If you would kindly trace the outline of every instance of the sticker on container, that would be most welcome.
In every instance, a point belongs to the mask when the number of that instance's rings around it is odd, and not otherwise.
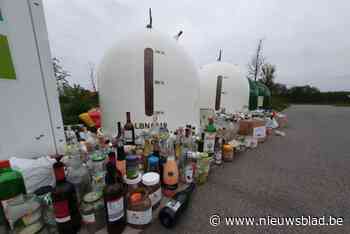
[[[96,221],[95,215],[92,213],[93,214],[82,215],[83,221],[85,224],[89,224],[97,222]]]
[[[182,204],[178,201],[176,201],[172,200],[168,202],[165,206],[169,207],[171,209],[175,212],[178,210],[181,205]]]
[[[123,217],[124,213],[124,199],[122,198],[118,198],[120,199],[109,201],[108,200],[107,205],[108,219],[111,223],[112,222],[116,221]]]
[[[161,199],[162,197],[161,188],[158,189],[158,190],[153,193],[149,195],[150,201],[151,199],[152,206],[153,206],[158,203]]]
[[[135,211],[127,210],[127,222],[131,224],[138,225],[143,225],[148,224],[151,222],[152,218],[152,208],[150,208],[144,211]]]
[[[253,130],[253,137],[256,138],[262,138],[266,137],[266,127],[264,126],[260,126],[262,127],[255,127]]]
[[[215,136],[215,134],[205,134],[204,145],[204,152],[214,152]]]
[[[56,222],[61,223],[67,222],[71,220],[70,214],[69,212],[69,208],[68,201],[66,200],[62,201],[58,201],[53,204],[54,209],[55,217]]]
[[[124,138],[126,142],[132,142],[133,139],[132,134],[132,130],[125,130],[124,133]]]
[[[215,156],[215,160],[218,164],[219,163],[222,161],[222,152],[221,151],[217,151],[216,153],[215,151],[214,158]]]
[[[187,165],[185,169],[185,179],[186,183],[192,183],[193,181],[193,176],[194,172],[193,167],[192,165]]]

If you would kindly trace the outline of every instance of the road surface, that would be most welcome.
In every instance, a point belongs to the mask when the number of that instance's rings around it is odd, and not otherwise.
[[[199,187],[193,197],[190,207],[175,228],[171,230],[164,229],[157,220],[143,233],[269,233],[350,233],[350,108],[344,107],[298,105],[290,107],[287,111],[289,122],[285,137],[274,136],[256,149],[245,152],[238,156],[233,163],[227,163],[221,168],[211,172],[208,183]],[[209,217],[214,214],[225,216],[283,217],[290,216],[294,217],[309,216],[329,216],[340,217],[344,219],[343,226],[248,226],[234,226],[228,227],[222,224],[216,227],[211,227],[209,223]]]

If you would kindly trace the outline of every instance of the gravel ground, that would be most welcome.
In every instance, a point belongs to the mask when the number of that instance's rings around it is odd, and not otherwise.
[[[144,233],[350,233],[350,137],[350,107],[313,106],[299,105],[290,107],[287,111],[289,122],[285,137],[274,136],[257,148],[238,155],[233,163],[227,163],[221,168],[215,168],[210,175],[209,182],[198,188],[194,195],[190,206],[174,229],[168,230],[162,227],[157,219]],[[222,216],[249,216],[260,217],[275,216],[279,217],[290,216],[296,217],[303,216],[332,216],[345,218],[343,226],[325,226],[321,227],[309,226],[262,226],[258,227],[236,226],[228,227],[222,224],[217,227],[210,227],[209,222],[209,215],[218,214]]]

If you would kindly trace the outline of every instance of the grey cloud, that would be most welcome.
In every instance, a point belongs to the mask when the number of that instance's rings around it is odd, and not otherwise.
[[[137,0],[44,0],[50,41],[53,55],[62,58],[64,65],[73,75],[73,81],[89,87],[88,70],[88,62],[98,64],[105,51],[122,35],[147,25],[148,8],[153,7],[154,28],[167,34],[173,35],[180,29],[184,30],[184,35],[181,42],[193,58],[198,66],[215,61],[219,47],[224,49],[223,60],[238,64],[244,72],[253,53],[258,39],[264,37],[264,54],[269,62],[277,65],[277,81],[291,85],[311,84],[317,86],[323,90],[350,90],[350,78],[348,70],[350,63],[350,16],[348,12],[350,8],[350,2],[345,0],[330,1],[326,0],[291,1],[271,0],[194,1],[188,0],[169,1],[159,0],[141,1]]]

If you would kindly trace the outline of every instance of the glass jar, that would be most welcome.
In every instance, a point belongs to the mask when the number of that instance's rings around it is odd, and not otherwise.
[[[233,148],[230,144],[226,143],[224,145],[223,143],[222,156],[222,160],[225,162],[232,162],[233,160],[234,155]]]
[[[128,225],[136,229],[143,229],[150,225],[152,220],[152,204],[147,192],[144,188],[138,188],[129,194],[127,201],[127,221]]]
[[[152,172],[147,172],[149,173],[145,173],[142,177],[142,183],[144,186],[149,195],[150,201],[151,199],[152,209],[154,210],[158,208],[160,204],[161,198],[162,200],[162,195],[160,181],[160,176],[158,173]]]
[[[99,191],[95,192],[91,192],[85,195],[83,199],[83,202],[81,208],[81,212],[83,221],[89,234],[93,234],[102,229],[105,225],[105,216],[104,205],[102,197],[102,193]]]
[[[104,162],[106,157],[107,156],[100,152],[96,152],[91,155],[92,166],[92,173],[94,174],[98,173],[102,171],[104,171]]]
[[[141,184],[140,185],[142,178],[141,174],[137,174],[139,175],[134,179],[128,179],[127,176],[123,176],[125,177],[123,178],[125,183],[126,183],[127,187],[127,194],[129,194],[133,191],[139,188]]]
[[[203,184],[207,182],[209,172],[210,168],[210,163],[211,157],[207,154],[209,153],[200,153],[200,155],[197,161],[196,170],[196,182],[199,184]]]

